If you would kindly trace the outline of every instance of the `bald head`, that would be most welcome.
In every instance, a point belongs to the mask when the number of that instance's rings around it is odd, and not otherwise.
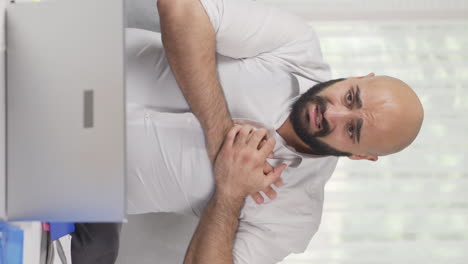
[[[386,155],[398,152],[402,150],[412,143],[418,134],[422,125],[424,114],[422,105],[418,97],[412,89],[404,82],[396,78],[387,76],[377,76],[369,78],[369,88],[373,90],[368,92],[382,101],[369,99],[374,103],[374,109],[379,117],[378,122],[382,125],[378,126],[380,144],[376,143],[374,148],[372,148],[372,152],[379,155]],[[380,92],[380,95],[375,94]]]

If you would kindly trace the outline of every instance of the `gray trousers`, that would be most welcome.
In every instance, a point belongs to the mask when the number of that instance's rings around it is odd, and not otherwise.
[[[71,256],[73,264],[114,264],[118,256],[119,244],[119,237],[122,224],[120,223],[75,223],[75,232],[71,234],[72,238],[71,243]]]

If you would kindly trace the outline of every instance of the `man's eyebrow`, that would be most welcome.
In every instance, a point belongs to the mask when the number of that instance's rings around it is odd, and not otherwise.
[[[355,97],[355,103],[358,109],[361,108],[362,108],[362,102],[360,96],[360,89],[358,85],[357,87]]]
[[[357,141],[359,144],[360,140],[361,130],[363,122],[363,119],[361,118],[359,118],[357,122],[356,131],[356,135]]]

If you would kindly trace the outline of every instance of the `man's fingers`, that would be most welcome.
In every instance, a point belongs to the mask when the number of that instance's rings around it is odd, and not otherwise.
[[[258,150],[260,150],[264,145],[267,141],[267,138],[264,138],[260,143],[258,147]],[[272,152],[266,157],[269,158],[274,158],[274,152]]]
[[[275,168],[267,175],[265,177],[264,184],[265,182],[265,187],[269,186],[274,183],[280,179],[282,173],[287,166],[287,165],[283,163],[281,164]]]
[[[256,149],[259,149],[259,146],[261,142],[267,135],[267,130],[263,128],[262,128],[253,132],[252,135],[248,141],[249,146]]]
[[[253,131],[253,127],[249,125],[242,125],[240,130],[237,135],[237,136],[234,141],[234,144],[239,144],[243,145],[246,144],[247,141],[251,132]]]
[[[278,180],[274,182],[274,185],[278,187],[280,187],[284,185],[284,183],[282,179],[280,177]]]
[[[257,149],[259,149],[257,150],[261,149],[266,142],[266,138],[265,138],[261,140],[259,144]]]
[[[277,192],[270,186],[269,186],[263,190],[263,191],[267,197],[271,200],[274,200],[277,196]],[[251,195],[254,200],[257,204],[262,204],[264,203],[264,199],[260,192],[257,192]]]
[[[258,191],[257,193],[255,193],[251,195],[254,200],[257,204],[262,204],[264,202],[264,198],[262,196]]]
[[[234,125],[230,130],[226,136],[225,141],[224,139],[224,144],[230,146],[232,146],[233,143],[236,137],[236,136],[242,127],[243,126],[238,125]]]
[[[270,200],[274,200],[276,198],[277,194],[275,190],[270,186],[268,186],[264,191],[264,192],[266,195]]]
[[[265,175],[269,174],[273,169],[273,167],[266,161],[265,160],[263,171]]]
[[[275,139],[271,137],[267,139],[267,140],[260,150],[259,150],[262,156],[262,157],[266,159],[273,150],[276,143]]]

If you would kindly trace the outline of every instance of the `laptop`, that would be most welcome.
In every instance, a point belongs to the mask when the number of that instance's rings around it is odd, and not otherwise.
[[[6,217],[9,221],[80,222],[121,222],[125,217],[125,108],[124,53],[124,13],[122,0],[45,0],[37,2],[25,2],[10,4],[7,8],[7,68],[6,175]]]

